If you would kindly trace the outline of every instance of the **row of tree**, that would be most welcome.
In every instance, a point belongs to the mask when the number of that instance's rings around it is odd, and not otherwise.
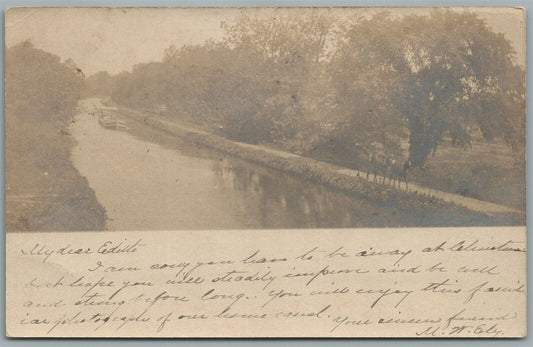
[[[230,138],[242,141],[274,143],[292,151],[308,153],[318,148],[328,152],[344,153],[355,161],[365,162],[373,156],[382,160],[391,155],[402,157],[400,142],[409,139],[408,162],[411,166],[423,166],[429,155],[435,152],[444,137],[449,137],[457,147],[467,148],[471,146],[474,134],[479,133],[486,140],[501,139],[513,148],[517,161],[523,162],[525,147],[525,74],[523,68],[514,63],[514,51],[509,41],[501,34],[493,32],[475,13],[435,10],[429,15],[393,16],[385,11],[371,17],[357,17],[340,20],[316,12],[307,16],[258,18],[244,15],[229,23],[222,23],[224,40],[200,45],[168,48],[162,61],[134,66],[133,71],[111,76],[104,72],[91,76],[88,80],[89,91],[94,94],[108,95],[119,104],[162,111],[167,115],[208,127]]]

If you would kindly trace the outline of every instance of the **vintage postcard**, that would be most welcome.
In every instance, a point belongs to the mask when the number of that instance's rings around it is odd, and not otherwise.
[[[6,163],[6,332],[12,337],[526,337],[526,84],[525,9],[515,7],[371,8],[58,8],[15,7],[5,13]]]

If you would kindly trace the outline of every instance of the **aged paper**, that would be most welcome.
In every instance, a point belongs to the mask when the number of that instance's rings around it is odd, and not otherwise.
[[[6,174],[7,334],[16,337],[519,337],[526,335],[525,10],[515,7],[396,8],[19,8],[6,11]]]
[[[50,337],[314,337],[518,337],[526,335],[526,272],[525,227],[482,228],[422,229],[358,229],[239,231],[150,231],[125,233],[105,232],[42,233],[8,234],[7,331],[9,336]]]

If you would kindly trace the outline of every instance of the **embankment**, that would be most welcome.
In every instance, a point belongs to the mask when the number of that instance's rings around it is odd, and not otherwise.
[[[75,140],[68,134],[68,123],[61,121],[22,121],[20,115],[8,111],[6,122],[6,231],[15,231],[104,230],[106,222],[106,211],[98,202],[85,177],[81,176],[71,161],[71,152],[75,145]]]

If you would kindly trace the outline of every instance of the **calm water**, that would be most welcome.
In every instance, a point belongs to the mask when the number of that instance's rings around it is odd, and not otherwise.
[[[87,177],[90,186],[95,190],[98,201],[106,208],[109,218],[107,229],[115,230],[262,228],[359,227],[372,227],[414,225],[413,216],[406,216],[392,208],[378,205],[317,184],[297,179],[289,175],[196,146],[129,120],[128,124],[132,129],[128,131],[109,130],[99,126],[97,117],[84,113],[77,116],[71,130],[78,143],[73,152],[73,162],[83,176]]]

